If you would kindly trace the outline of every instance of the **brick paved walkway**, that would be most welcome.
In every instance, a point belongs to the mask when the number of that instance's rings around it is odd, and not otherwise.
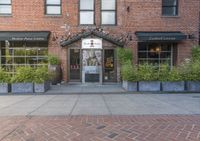
[[[188,116],[178,115],[149,115],[147,116],[65,116],[43,117],[35,116],[37,117],[0,117],[0,141],[200,141],[200,115],[193,115]]]

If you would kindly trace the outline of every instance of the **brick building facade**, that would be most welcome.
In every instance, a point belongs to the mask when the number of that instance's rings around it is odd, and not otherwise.
[[[0,3],[0,18],[1,66],[6,67],[10,70],[14,68],[13,64],[35,64],[40,63],[39,58],[45,57],[45,53],[40,56],[42,50],[47,51],[41,47],[48,48],[48,53],[53,54],[59,57],[61,61],[61,66],[63,74],[63,80],[67,81],[71,81],[75,80],[85,82],[89,81],[112,82],[120,81],[119,76],[119,65],[117,61],[116,52],[116,47],[128,47],[132,49],[135,63],[149,62],[158,65],[163,62],[167,62],[171,66],[180,64],[180,62],[191,55],[191,48],[199,43],[199,24],[200,0],[106,0],[31,0],[27,1],[23,0],[14,0],[10,1],[2,0]],[[35,57],[23,59],[24,55],[17,53],[18,59],[15,55],[15,47],[28,50],[23,54],[27,54],[32,47],[36,47]],[[84,41],[87,43],[94,39],[91,43],[97,44],[102,41],[102,47],[94,49],[94,51],[89,50],[84,52],[83,43],[83,39],[90,39]],[[89,68],[84,68],[84,58],[83,53],[86,53],[86,62],[87,56],[97,56],[97,64],[87,65],[88,61],[85,65],[90,67],[91,70],[86,70]],[[6,53],[7,46],[14,50],[14,52]],[[7,60],[6,55],[13,56],[13,60]],[[94,65],[98,66],[100,70],[95,70]],[[98,54],[100,57],[101,62],[98,62]],[[33,35],[32,31],[37,31]],[[37,61],[33,59],[37,57]]]

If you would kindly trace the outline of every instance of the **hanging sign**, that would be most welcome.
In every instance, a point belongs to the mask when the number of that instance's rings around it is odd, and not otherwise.
[[[100,39],[94,39],[90,38],[92,39],[82,39],[82,49],[102,49],[102,40]]]

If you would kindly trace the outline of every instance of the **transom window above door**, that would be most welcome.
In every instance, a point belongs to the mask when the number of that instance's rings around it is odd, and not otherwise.
[[[12,9],[11,7],[12,3],[11,5],[11,0],[0,0],[0,15],[10,15],[12,12],[11,8]]]
[[[79,13],[80,18],[79,19],[79,24],[82,25],[94,25],[94,0],[80,0],[80,4],[79,9],[80,12]]]
[[[48,15],[61,15],[61,0],[46,0],[46,4],[45,2],[46,6],[46,9],[45,14]]]

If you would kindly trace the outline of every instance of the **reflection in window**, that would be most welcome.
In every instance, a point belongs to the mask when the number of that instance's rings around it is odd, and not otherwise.
[[[165,16],[174,16],[178,15],[178,1],[176,0],[163,0],[162,3],[162,15]]]
[[[80,15],[79,23],[82,25],[93,25],[94,23],[94,0],[80,0],[80,10],[79,17]]]
[[[34,42],[33,42],[31,47],[31,43],[27,43],[21,42],[22,43],[16,42],[12,42],[10,43],[10,47],[6,47],[4,43],[3,45],[3,42],[1,42],[0,51],[0,67],[2,67],[6,69],[6,71],[12,74],[14,74],[16,68],[20,66],[27,66],[36,67],[42,65],[47,65],[48,62],[47,57],[48,53],[48,49],[47,46],[42,46],[46,44],[42,44]],[[21,48],[20,46],[21,44]]]
[[[139,64],[146,63],[151,64],[159,68],[160,68],[161,64],[168,64],[171,68],[173,65],[173,47],[174,49],[176,45],[174,44],[169,44],[165,43],[161,44],[157,43],[139,43],[138,50],[138,62]]]

